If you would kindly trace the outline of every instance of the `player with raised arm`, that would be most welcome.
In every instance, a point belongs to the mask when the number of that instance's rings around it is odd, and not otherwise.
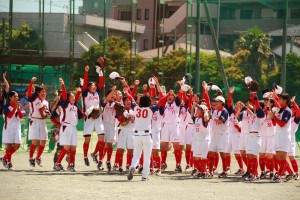
[[[71,92],[67,93],[64,83],[63,79],[59,79],[62,89],[62,96],[60,101],[61,111],[60,119],[61,119],[60,133],[60,137],[59,141],[63,148],[60,152],[58,159],[55,165],[55,171],[62,171],[64,170],[61,162],[65,155],[70,151],[70,157],[67,169],[72,172],[75,172],[75,164],[74,166],[76,152],[77,142],[77,129],[76,127],[78,123],[78,119],[86,117],[86,115],[82,113],[76,104],[75,95]],[[88,116],[93,110],[93,105],[86,112]]]
[[[38,166],[42,166],[41,156],[45,147],[46,142],[48,139],[48,135],[47,126],[45,120],[46,118],[51,116],[51,114],[48,101],[46,99],[47,94],[47,90],[44,85],[36,86],[35,93],[32,93],[32,87],[37,78],[33,77],[27,89],[27,93],[28,99],[30,103],[30,116],[31,120],[29,126],[29,135],[28,139],[33,141],[30,146],[29,155],[29,160],[30,166],[35,167],[35,161]],[[39,143],[37,154],[35,160],[33,157],[36,147],[36,146]]]
[[[83,86],[82,87],[82,95],[83,107],[82,111],[85,112],[93,106],[93,115],[87,116],[84,120],[84,128],[83,135],[85,139],[83,145],[84,161],[86,166],[89,166],[90,164],[88,157],[88,152],[91,136],[94,130],[95,130],[98,136],[98,140],[95,151],[97,150],[99,151],[104,148],[104,129],[103,122],[101,116],[100,100],[99,95],[102,89],[104,81],[103,74],[102,70],[98,70],[98,74],[99,76],[97,85],[95,82],[88,82],[88,78],[89,66],[86,66],[85,69]],[[97,162],[96,155],[92,154],[91,156],[95,162]]]
[[[134,143],[134,154],[130,168],[128,176],[127,175],[128,180],[132,180],[134,171],[137,164],[143,151],[144,157],[142,176],[142,181],[146,181],[150,180],[148,176],[150,171],[150,158],[152,149],[151,128],[151,122],[153,113],[159,109],[157,105],[151,105],[151,101],[150,96],[146,95],[139,95],[137,101],[140,104],[134,107],[135,124],[134,125],[134,135],[133,139]]]

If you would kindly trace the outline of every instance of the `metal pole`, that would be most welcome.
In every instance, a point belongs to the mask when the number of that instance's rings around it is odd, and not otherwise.
[[[133,49],[132,50],[133,46],[133,0],[131,0],[130,8],[131,12],[131,19],[130,34],[130,65],[129,71],[131,74],[132,67],[132,63]]]
[[[195,77],[195,92],[198,93],[200,92],[200,10],[201,0],[197,0],[197,8],[196,27],[196,58]]]
[[[286,88],[286,50],[287,36],[287,32],[288,14],[288,0],[285,0],[285,10],[283,24],[283,32],[282,49],[282,59],[281,76],[281,85],[283,89],[283,92],[285,92]]]
[[[2,47],[4,51],[5,45],[5,30],[6,32],[5,27],[5,18],[2,18]]]
[[[219,39],[220,25],[220,13],[221,7],[220,0],[218,0],[218,14],[217,12],[218,15],[217,20],[218,18],[217,23],[217,44],[219,44]]]
[[[107,2],[108,1],[104,0],[104,5],[103,20],[103,56],[107,55],[106,54],[106,47],[107,33],[107,29],[106,31],[107,27],[106,22],[107,18],[106,13],[107,6]]]
[[[209,24],[212,36],[212,39],[216,53],[216,54],[218,61],[219,65],[223,80],[224,87],[225,89],[225,93],[228,94],[229,94],[229,87],[227,79],[221,57],[219,49],[215,32],[212,21],[208,7],[207,0],[205,0],[204,5],[208,22]]]
[[[12,26],[13,22],[13,0],[10,0],[9,11],[9,40],[8,44],[9,48],[9,52],[11,51],[12,45],[12,30],[13,26],[12,28],[13,24]]]

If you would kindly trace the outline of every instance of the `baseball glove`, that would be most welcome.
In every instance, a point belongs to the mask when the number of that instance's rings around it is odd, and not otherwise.
[[[60,130],[59,128],[55,128],[53,129],[52,130],[52,141],[56,143],[57,142],[59,138],[59,134]]]
[[[97,62],[95,62],[95,65],[99,66],[101,69],[102,71],[105,67],[107,62],[107,58],[100,56],[97,60]]]
[[[89,117],[93,119],[96,119],[100,117],[101,113],[100,109],[92,109],[94,110],[90,113]]]
[[[253,80],[254,81],[252,81],[247,85],[248,89],[252,92],[257,92],[259,87],[259,86],[258,82]]]
[[[125,109],[124,105],[120,104],[122,103],[116,102],[115,101],[114,108],[116,112],[116,117],[118,118],[124,114]]]

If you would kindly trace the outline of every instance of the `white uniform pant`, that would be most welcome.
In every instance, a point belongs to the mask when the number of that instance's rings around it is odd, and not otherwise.
[[[144,159],[143,168],[142,177],[147,178],[149,174],[150,170],[150,159],[152,148],[152,140],[150,134],[148,135],[137,135],[137,133],[135,133],[134,137],[133,135],[134,147],[134,153],[131,165],[131,168],[135,168],[137,165],[139,160],[142,153],[143,152]]]

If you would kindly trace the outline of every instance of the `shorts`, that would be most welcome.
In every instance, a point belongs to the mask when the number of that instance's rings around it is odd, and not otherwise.
[[[45,120],[34,120],[32,118],[29,124],[29,131],[28,140],[48,140],[48,133],[46,124]]]
[[[180,145],[185,145],[189,144],[188,145],[192,144],[193,138],[193,134],[194,126],[192,124],[188,124],[184,126],[180,126],[179,130],[180,130],[179,136],[180,138]]]
[[[226,149],[226,153],[240,154],[239,142],[241,137],[241,134],[229,134],[228,137],[228,143]]]
[[[209,146],[209,151],[214,152],[226,152],[226,148],[228,143],[228,134],[226,133],[212,133],[211,136],[211,142]]]
[[[153,144],[152,149],[160,149],[160,131],[157,129],[153,129],[152,128],[151,133]]]
[[[246,153],[247,154],[255,155],[258,156],[259,154],[259,152],[261,144],[261,139],[259,135],[254,133],[251,133],[247,134]]]
[[[242,151],[242,150],[245,151],[246,150],[247,138],[247,134],[245,133],[241,133],[243,134],[240,134],[239,146],[239,150]]]
[[[261,153],[274,154],[275,154],[275,136],[261,136],[261,144],[259,152]]]
[[[295,157],[295,152],[296,142],[296,138],[295,137],[291,137],[291,142],[290,147],[288,152],[288,156],[292,156]]]
[[[194,140],[192,143],[193,158],[194,157],[206,159],[208,154],[209,147],[209,143],[210,143],[209,139],[205,139],[201,140]]]
[[[62,125],[60,129],[60,135],[59,142],[61,146],[66,145],[77,146],[77,131],[76,126],[67,125]]]
[[[12,128],[4,129],[4,128],[3,126],[2,137],[2,143],[5,144],[21,144],[22,142],[21,133],[21,129],[20,127],[16,128]]]
[[[128,129],[124,128],[118,130],[118,135],[117,148],[120,149],[132,149],[134,148],[133,141],[133,128]]]
[[[278,151],[289,152],[290,147],[291,143],[291,138],[289,133],[275,133],[275,151]]]
[[[95,130],[98,135],[103,134],[104,134],[104,128],[103,124],[102,117],[100,117],[96,119],[89,118],[85,118],[84,121],[84,125],[83,136],[91,136],[93,131]]]
[[[104,138],[104,142],[109,143],[116,143],[117,136],[116,132],[116,128],[114,124],[106,123],[104,123],[104,134],[105,132]]]
[[[176,124],[163,123],[161,133],[161,142],[178,142],[178,143],[180,142],[179,135],[179,126],[176,122]]]

